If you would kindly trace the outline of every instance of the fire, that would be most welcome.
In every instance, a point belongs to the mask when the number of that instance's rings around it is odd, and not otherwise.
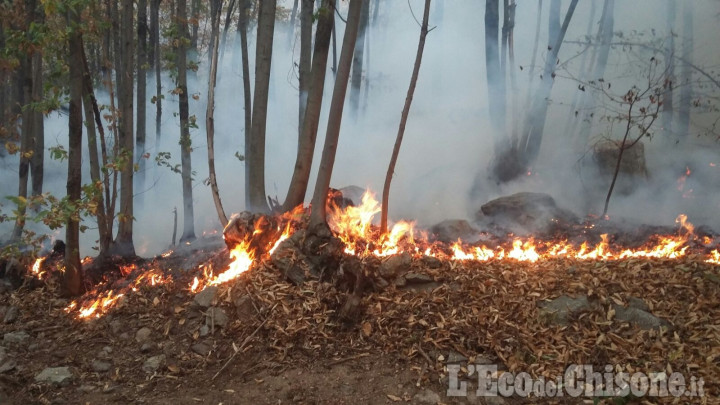
[[[710,258],[706,260],[706,262],[720,265],[720,251],[719,251],[716,249],[711,252],[711,256]]]
[[[36,259],[32,267],[32,272],[37,278],[41,279],[45,272],[41,272],[41,267],[46,258],[45,257],[41,257]]]
[[[208,284],[211,285],[215,285],[224,283],[236,278],[241,274],[247,271],[253,263],[254,257],[254,253],[249,248],[249,243],[243,242],[235,247],[230,253],[230,256],[233,261],[230,264],[228,270],[211,279]]]

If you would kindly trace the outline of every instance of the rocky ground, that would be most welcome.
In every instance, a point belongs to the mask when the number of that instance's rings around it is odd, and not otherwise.
[[[202,250],[143,262],[134,274],[152,271],[166,276],[157,284],[140,283],[102,316],[82,320],[49,286],[1,292],[0,404],[64,404],[147,403],[151,404],[338,403],[549,403],[548,398],[474,398],[475,384],[469,379],[469,397],[448,397],[448,364],[461,363],[461,379],[470,364],[497,364],[500,370],[525,371],[534,376],[559,376],[568,364],[616,365],[640,371],[675,371],[704,379],[705,396],[691,401],[711,403],[717,394],[720,360],[720,277],[718,267],[691,256],[678,260],[573,261],[561,259],[534,263],[445,261],[424,257],[397,256],[363,262],[369,271],[381,272],[388,283],[384,289],[362,295],[356,320],[351,323],[337,316],[347,296],[328,283],[310,280],[300,285],[291,284],[268,259],[234,281],[193,293],[188,289],[201,263],[213,262],[218,268],[228,262],[226,250]],[[554,402],[567,403],[593,402],[593,398],[564,398]],[[637,403],[672,402],[672,399],[644,398]]]

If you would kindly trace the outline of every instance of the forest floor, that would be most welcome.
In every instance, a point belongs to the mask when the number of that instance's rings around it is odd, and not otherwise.
[[[448,363],[462,363],[461,379],[469,364],[496,364],[499,369],[555,378],[570,364],[590,364],[601,370],[607,364],[634,371],[676,371],[704,379],[704,398],[680,398],[680,403],[712,403],[720,387],[720,267],[691,256],[674,260],[633,259],[616,261],[553,260],[524,263],[509,261],[441,261],[418,257],[406,264],[404,282],[393,282],[385,289],[362,296],[359,321],[346,324],[336,315],[346,296],[328,283],[310,281],[298,287],[290,283],[266,260],[237,279],[197,294],[189,290],[201,261],[228,262],[226,249],[144,260],[137,273],[149,268],[168,276],[153,285],[149,282],[128,291],[115,306],[84,320],[48,287],[2,292],[0,298],[5,323],[0,324],[0,404],[275,404],[294,403],[323,404],[446,403],[510,404],[519,403],[593,403],[594,398],[476,398],[477,380],[468,379],[467,397],[448,397]],[[41,372],[48,367],[68,367],[59,371],[57,383],[42,382]],[[566,295],[566,311],[542,309]],[[672,402],[678,398],[639,398],[638,403]],[[635,307],[647,317],[638,320],[624,313]],[[660,330],[651,325],[654,321],[668,327]]]

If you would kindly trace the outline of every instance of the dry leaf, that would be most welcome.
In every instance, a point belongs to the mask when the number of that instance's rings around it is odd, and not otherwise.
[[[387,397],[391,400],[395,402],[403,401],[401,400],[403,399],[399,397],[391,394],[387,394]]]
[[[368,337],[371,335],[372,331],[372,325],[368,322],[364,322],[362,325],[362,332],[364,336]]]

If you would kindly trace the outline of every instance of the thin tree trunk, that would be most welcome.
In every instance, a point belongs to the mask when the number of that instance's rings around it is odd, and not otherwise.
[[[32,124],[32,138],[33,154],[30,163],[30,171],[32,175],[32,195],[37,196],[42,194],[44,173],[44,154],[45,150],[44,141],[44,119],[43,112],[37,108],[31,108]],[[37,51],[32,54],[32,81],[31,98],[34,103],[39,103],[44,99],[43,76],[43,60],[41,52]],[[36,24],[42,24],[44,21],[44,7],[36,7],[32,10],[33,18]]]
[[[231,0],[226,11],[225,22],[224,22],[222,38],[220,43],[221,55],[220,61],[222,61],[224,57],[226,45],[227,35],[229,29],[232,22],[232,15],[234,11],[236,0]]]
[[[690,130],[690,113],[693,95],[692,70],[688,63],[684,63],[680,71],[681,79],[681,85],[678,110],[678,133],[679,137],[688,137]],[[683,60],[692,63],[693,57],[693,48],[694,44],[693,37],[693,22],[692,7],[691,3],[685,2],[683,5],[683,29],[682,56]]]
[[[179,103],[180,133],[181,163],[181,169],[183,200],[183,232],[180,239],[180,243],[194,240],[194,214],[192,180],[191,145],[187,77],[187,50],[186,41],[188,37],[187,30],[188,21],[187,17],[186,0],[177,0],[177,17],[179,24],[179,38],[177,50],[177,67],[178,71],[177,80]]]
[[[119,224],[114,248],[116,253],[125,256],[135,256],[133,240],[133,196],[133,177],[134,173],[133,162],[133,140],[133,85],[134,51],[133,28],[133,0],[122,0],[121,26],[122,30],[122,64],[120,69],[122,78],[120,86],[120,114],[119,137],[122,152],[126,157],[125,163],[122,167],[121,174]]]
[[[83,70],[82,41],[81,32],[79,27],[80,21],[79,11],[75,11],[71,9],[68,13],[68,22],[71,30],[69,38],[69,82],[70,94],[68,136],[68,162],[67,195],[71,204],[75,204],[81,200],[82,170],[81,166],[82,156],[82,82]],[[65,293],[70,296],[76,296],[83,292],[83,280],[80,256],[79,232],[80,215],[70,215],[67,220],[66,231],[65,269],[63,275]]]
[[[297,12],[298,10],[299,0],[294,0],[289,23],[288,36],[288,43],[291,48],[293,44],[295,36],[294,31],[295,33],[295,27]],[[309,0],[311,8],[310,14],[312,15],[313,0]]]
[[[300,16],[301,24],[299,74],[299,104],[298,127],[298,144],[301,142],[303,123],[307,101],[311,66],[312,29],[313,19],[313,0],[302,0],[302,6]]]
[[[250,134],[252,126],[252,99],[250,79],[249,57],[247,36],[249,12],[250,4],[249,0],[241,0],[243,3],[240,10],[240,14],[238,22],[238,27],[240,42],[240,48],[242,59],[243,94],[244,122],[244,153],[246,169],[245,174],[246,198],[246,207],[248,204],[248,195],[247,188],[250,183],[250,172],[248,169],[248,163],[247,158],[250,152],[251,140]]]
[[[265,162],[265,143],[267,111],[269,92],[275,18],[276,0],[265,0],[260,3],[258,22],[256,52],[255,91],[252,112],[252,121],[248,154],[246,156],[249,175],[249,183],[246,187],[246,209],[255,212],[269,212],[266,199],[264,166]]]
[[[360,104],[360,97],[363,72],[364,53],[365,43],[365,34],[367,30],[369,15],[369,0],[364,1],[360,19],[358,35],[355,45],[353,56],[352,69],[350,96],[350,102],[351,112],[354,117],[357,116]]]
[[[524,134],[525,138],[521,145],[525,145],[524,153],[521,156],[521,164],[526,167],[533,163],[538,154],[542,140],[544,127],[547,116],[548,101],[550,96],[554,79],[554,73],[558,55],[570,22],[578,2],[578,0],[572,0],[558,35],[548,54],[544,68],[542,81],[537,93],[533,98],[533,103],[531,110],[526,118]]]
[[[675,47],[674,32],[676,12],[676,0],[667,0],[666,5],[666,38],[664,54],[665,62],[665,81],[664,86],[662,123],[666,139],[670,139],[673,133],[674,98],[673,96],[675,84],[674,67],[675,63],[674,59]]]
[[[485,49],[486,73],[488,88],[488,95],[490,119],[493,126],[493,136],[494,134],[496,156],[500,153],[504,140],[505,107],[504,78],[502,75],[500,64],[500,54],[498,33],[499,27],[499,0],[486,0],[485,17]]]
[[[412,74],[405,102],[402,112],[397,135],[387,173],[385,179],[382,198],[381,223],[380,232],[383,234],[387,233],[389,202],[389,195],[392,178],[401,146],[412,101],[419,74],[420,67],[422,60],[425,42],[428,32],[428,25],[431,0],[425,0],[425,4],[419,42]]]
[[[336,80],[334,85],[329,114],[326,136],[312,201],[312,208],[309,229],[316,230],[320,227],[327,228],[326,209],[326,201],[333,169],[339,137],[340,128],[352,61],[354,48],[357,39],[363,0],[350,0],[349,9]]]
[[[336,36],[335,16],[333,11],[333,17],[332,15],[333,20],[332,37],[333,61],[332,69],[331,69],[335,78],[337,71],[337,44],[336,40],[337,34]],[[335,5],[333,5],[334,9]]]
[[[145,155],[146,149],[146,122],[147,88],[146,84],[147,80],[146,66],[148,61],[147,56],[148,47],[147,40],[147,34],[148,30],[147,21],[147,0],[138,0],[137,5],[137,39],[138,43],[137,54],[137,112],[136,146],[135,160],[138,164],[137,188],[142,191],[145,187],[146,165],[147,159]],[[142,205],[142,192],[139,196],[138,202]]]
[[[35,149],[33,142],[34,131],[33,126],[35,121],[33,111],[29,106],[32,102],[33,78],[33,57],[29,51],[25,51],[20,58],[20,64],[17,74],[18,81],[16,85],[16,98],[22,118],[21,135],[20,144],[18,198],[22,201],[18,204],[17,217],[11,238],[12,242],[19,242],[24,229],[27,209],[28,185],[31,162]],[[33,21],[34,10],[37,5],[36,0],[30,0],[25,3],[24,16],[24,27],[30,27]],[[27,39],[31,40],[29,30],[27,30]]]
[[[219,193],[215,169],[214,146],[214,107],[215,87],[216,83],[219,54],[219,43],[218,39],[219,35],[213,35],[214,40],[211,46],[212,57],[210,71],[208,89],[208,98],[206,114],[206,126],[208,150],[209,180],[214,203],[218,214],[219,219],[223,227],[227,226],[228,220],[223,208]],[[222,0],[211,0],[216,13],[212,15],[212,30],[219,33],[220,14],[222,6]]]
[[[334,0],[324,0],[319,12],[312,63],[307,104],[303,121],[303,128],[300,140],[292,178],[283,206],[283,211],[288,211],[303,203],[306,194],[315,147],[323,96],[329,50],[330,39],[334,24]]]
[[[155,73],[155,79],[156,93],[154,98],[156,110],[155,121],[155,151],[158,152],[160,148],[161,135],[162,99],[162,89],[161,66],[160,32],[159,17],[159,12],[161,0],[151,0],[150,33],[152,53],[152,63]]]

